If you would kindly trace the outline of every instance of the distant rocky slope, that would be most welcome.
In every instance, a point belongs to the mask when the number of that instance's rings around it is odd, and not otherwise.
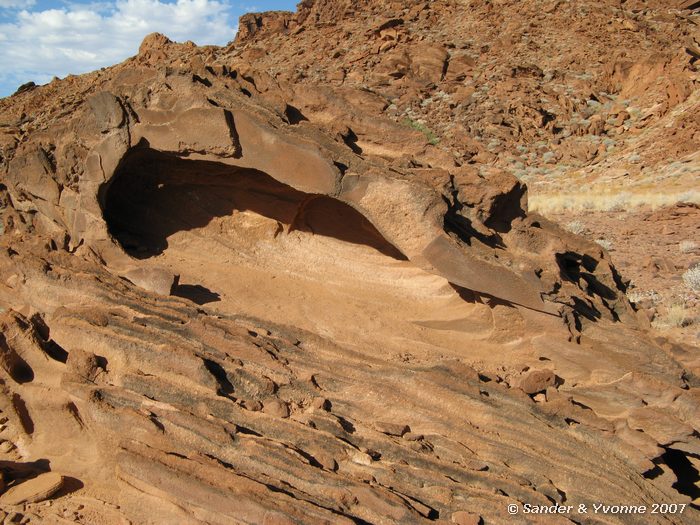
[[[659,134],[670,118],[689,118],[672,142],[678,156],[693,154],[691,105],[696,94],[692,53],[677,46],[695,22],[693,11],[607,2],[301,2],[297,12],[243,16],[237,40],[225,49],[174,43],[158,33],[146,37],[137,55],[114,67],[25,90],[0,102],[0,168],[3,235],[0,239],[0,473],[0,507],[9,520],[40,523],[542,523],[541,515],[508,513],[508,505],[626,505],[685,504],[684,513],[644,514],[644,523],[698,523],[700,362],[695,348],[654,336],[625,295],[626,282],[602,247],[528,210],[528,189],[512,172],[515,151],[536,152],[528,168],[568,159],[595,172],[622,153],[599,147],[592,156],[574,154],[589,137],[616,136],[623,150]],[[549,523],[639,523],[639,515],[571,512],[543,518]],[[639,89],[635,104],[662,104],[641,121],[632,119],[624,89]],[[672,157],[667,146],[649,165],[658,167]]]
[[[231,55],[250,63],[293,95],[296,106],[314,122],[339,121],[351,128],[363,148],[399,164],[412,163],[451,166],[469,163],[494,164],[511,170],[529,185],[539,205],[593,205],[591,198],[624,192],[656,202],[659,182],[668,204],[684,198],[700,202],[696,179],[700,174],[700,105],[697,62],[700,57],[700,18],[693,2],[637,1],[566,2],[559,0],[524,2],[513,1],[346,2],[301,2],[298,13],[269,13],[245,15]],[[344,103],[334,100],[337,93],[351,87],[375,95],[374,109],[400,124],[425,132],[424,151],[404,148],[402,134],[389,140],[353,115]],[[327,86],[322,97],[305,86]],[[579,184],[591,185],[584,196],[578,189]]]

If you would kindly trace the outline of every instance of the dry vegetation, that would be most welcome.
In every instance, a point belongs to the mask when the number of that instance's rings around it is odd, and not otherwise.
[[[592,189],[575,193],[535,193],[530,195],[529,204],[531,210],[543,213],[594,211],[626,211],[643,208],[656,209],[673,205],[678,202],[683,202],[700,204],[700,191],[664,192],[646,192],[640,193],[621,191],[617,193],[603,190]]]

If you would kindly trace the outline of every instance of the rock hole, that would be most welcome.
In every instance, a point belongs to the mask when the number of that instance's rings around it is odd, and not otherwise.
[[[177,233],[197,231],[196,235],[216,238],[225,243],[227,231],[215,230],[221,226],[212,224],[216,218],[231,217],[236,212],[248,212],[274,220],[287,231],[296,230],[332,238],[351,244],[368,246],[385,255],[398,260],[408,260],[401,252],[384,238],[365,217],[349,205],[327,196],[304,193],[280,182],[260,171],[232,166],[216,162],[184,159],[147,148],[136,148],[125,156],[112,179],[101,190],[102,211],[110,233],[126,252],[136,258],[143,259],[160,255],[168,248],[169,237]]]
[[[288,123],[292,125],[297,125],[303,121],[310,121],[303,114],[299,109],[291,105],[287,104],[284,111],[285,117]]]
[[[67,363],[68,352],[60,346],[60,345],[50,338],[50,329],[40,314],[35,314],[30,320],[39,338],[39,342],[42,349],[51,359],[63,363]]]
[[[0,364],[17,384],[23,384],[33,381],[34,375],[32,368],[8,345],[4,334],[0,333]]]
[[[560,498],[560,503],[565,503],[567,500],[567,496],[566,492],[556,487],[555,488]]]
[[[234,392],[234,387],[228,378],[228,376],[224,368],[217,362],[207,359],[203,359],[204,366],[212,375],[216,380],[219,386],[217,394],[224,397],[227,397]]]
[[[225,461],[213,455],[209,454],[205,454],[205,456],[213,460],[226,469],[235,470],[235,468],[232,464]]]
[[[26,404],[22,398],[17,394],[13,394],[12,399],[12,404],[14,409],[20,420],[20,422],[24,430],[28,435],[32,435],[34,431],[34,424],[32,419],[27,408]]]
[[[156,415],[152,414],[149,417],[149,419],[158,429],[161,433],[165,433],[165,427],[158,419]]]
[[[356,134],[350,129],[342,136],[344,142],[355,154],[361,155],[363,152],[362,148],[357,144],[358,140],[359,140]]]
[[[193,77],[193,82],[199,83],[207,87],[211,87],[212,83],[207,79],[199,76],[199,75],[194,74]]]
[[[262,437],[262,434],[259,433],[249,428],[237,425],[236,427],[239,434],[255,436],[256,437]]]
[[[654,467],[644,472],[643,475],[644,478],[653,480],[662,475],[664,471],[663,470],[659,465],[655,465]]]
[[[337,161],[334,161],[333,164],[338,168],[342,175],[346,175],[345,174],[349,168],[347,165]]]
[[[572,405],[577,406],[585,410],[593,411],[592,410],[592,409],[588,406],[582,403],[572,399],[571,401]]]
[[[352,434],[356,431],[356,429],[352,423],[346,419],[342,417],[337,417],[339,423],[345,432]]]

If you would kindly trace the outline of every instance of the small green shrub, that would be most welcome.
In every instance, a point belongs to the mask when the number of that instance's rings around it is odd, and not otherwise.
[[[403,123],[408,126],[424,134],[426,138],[431,145],[437,145],[440,141],[433,131],[428,128],[424,123],[417,121],[407,117],[404,119]]]

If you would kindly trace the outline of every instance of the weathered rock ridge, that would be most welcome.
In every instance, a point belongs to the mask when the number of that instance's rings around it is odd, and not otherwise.
[[[376,8],[378,2],[303,2],[297,12],[244,16],[237,43],[225,49],[173,43],[160,34],[147,36],[136,56],[112,68],[26,90],[0,102],[0,167],[3,234],[0,240],[0,436],[4,441],[0,504],[37,522],[122,523],[535,523],[538,516],[509,516],[506,505],[690,503],[697,495],[699,368],[693,349],[649,336],[624,294],[625,284],[604,249],[527,210],[527,187],[497,164],[479,169],[426,142],[425,134],[384,117],[385,99],[361,87],[297,82],[273,77],[253,59],[268,35],[301,35],[360,13]],[[440,50],[427,44],[409,66],[426,78],[447,76]],[[558,515],[546,523],[639,523],[637,515]],[[689,505],[683,514],[645,515],[647,523],[698,523],[698,508]],[[375,31],[390,32],[406,22],[384,21]],[[51,507],[35,503],[53,496]]]

